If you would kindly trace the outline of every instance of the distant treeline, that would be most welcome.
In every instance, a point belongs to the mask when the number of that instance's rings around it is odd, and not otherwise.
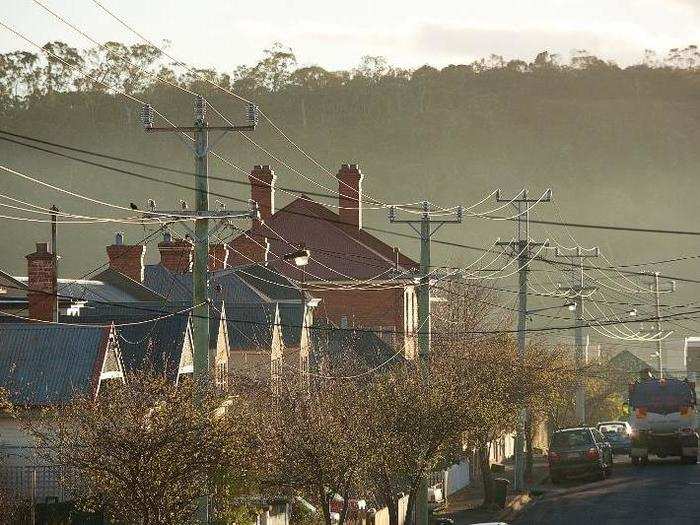
[[[253,66],[241,65],[231,72],[220,72],[210,69],[187,70],[182,64],[173,63],[156,47],[146,44],[125,45],[118,42],[107,42],[101,47],[78,49],[58,40],[43,45],[44,53],[34,53],[23,50],[0,54],[0,95],[4,107],[29,104],[38,97],[69,92],[108,91],[103,83],[130,94],[142,93],[154,88],[158,81],[146,72],[188,89],[204,89],[200,76],[247,96],[281,92],[297,93],[336,90],[361,90],[370,86],[382,86],[391,90],[410,87],[423,88],[433,82],[444,83],[447,90],[469,81],[491,84],[533,77],[554,80],[591,78],[596,79],[666,78],[669,74],[693,74],[700,68],[700,52],[696,45],[671,49],[663,58],[648,50],[638,64],[623,68],[581,50],[574,52],[569,62],[562,62],[559,56],[542,50],[531,62],[520,60],[506,60],[497,54],[465,65],[451,65],[439,70],[428,65],[412,70],[393,67],[381,56],[364,56],[357,68],[345,71],[330,71],[318,66],[298,67],[297,59],[292,50],[278,43],[265,51],[262,59]]]

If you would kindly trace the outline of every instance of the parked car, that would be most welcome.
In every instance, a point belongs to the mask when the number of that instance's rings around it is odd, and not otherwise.
[[[611,474],[613,466],[613,453],[612,446],[596,428],[579,427],[563,429],[553,433],[548,454],[548,461],[551,481],[555,484],[565,478],[583,477],[592,475],[599,479],[603,479]]]
[[[601,422],[597,424],[597,428],[612,445],[614,454],[630,454],[631,450],[631,428],[628,422],[620,421],[610,421],[608,422]]]

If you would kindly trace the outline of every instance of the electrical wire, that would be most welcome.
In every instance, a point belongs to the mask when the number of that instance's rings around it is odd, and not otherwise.
[[[162,320],[176,316],[182,315],[191,311],[205,303],[204,302],[175,312],[167,313],[159,317],[139,321],[120,323],[99,324],[75,323],[70,323],[58,321],[50,321],[39,319],[29,318],[17,315],[4,311],[0,311],[0,316],[6,316],[27,322],[49,325],[66,326],[86,328],[108,328],[112,327],[117,328],[135,326],[151,323],[156,323]],[[0,330],[6,325],[0,324]]]

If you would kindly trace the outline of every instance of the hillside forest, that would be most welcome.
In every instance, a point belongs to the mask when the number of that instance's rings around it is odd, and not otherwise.
[[[231,71],[196,70],[196,74],[169,59],[157,47],[108,42],[101,47],[78,49],[61,42],[49,42],[35,53],[23,49],[0,55],[0,130],[86,150],[191,172],[193,163],[189,148],[173,134],[145,135],[141,123],[141,104],[130,97],[148,102],[174,122],[190,125],[193,117],[193,94],[175,88],[203,94],[212,106],[233,121],[245,122],[246,104],[231,94],[254,101],[299,148],[264,120],[250,136],[263,150],[235,135],[224,138],[216,149],[242,170],[211,160],[212,192],[233,210],[249,197],[246,174],[254,164],[271,164],[278,174],[278,206],[304,191],[322,202],[335,203],[336,182],[332,176],[343,162],[358,162],[363,172],[367,202],[415,202],[425,198],[442,206],[475,203],[497,188],[510,195],[527,185],[533,193],[552,187],[556,205],[541,205],[532,216],[557,221],[679,228],[693,220],[700,196],[697,173],[700,162],[700,53],[695,45],[673,49],[663,56],[648,52],[635,64],[624,68],[578,50],[566,59],[545,51],[528,60],[507,60],[494,55],[469,64],[455,64],[439,69],[426,65],[411,71],[394,67],[381,57],[367,56],[351,71],[330,71],[318,65],[301,65],[292,50],[278,43],[265,50],[258,61]],[[28,140],[0,134],[1,164],[67,189],[124,206],[154,198],[161,209],[174,209],[181,198],[193,202],[191,190],[111,171],[20,145]],[[690,237],[539,226],[533,226],[533,237],[555,239],[562,244],[598,245],[618,262],[636,262],[697,250]],[[109,224],[60,227],[61,273],[78,277],[104,261],[104,249],[117,229],[126,229],[127,240],[136,241],[144,236],[140,227]],[[0,179],[0,193],[41,206],[56,204],[63,210],[101,216],[119,216],[116,211],[89,204],[4,173]],[[0,267],[15,274],[24,272],[23,254],[31,252],[34,242],[48,239],[47,223],[15,222],[2,233],[4,250],[0,250]],[[474,218],[441,232],[439,238],[481,247],[513,236],[514,224]],[[133,166],[39,143],[44,148],[188,186],[193,185],[189,175]],[[437,246],[433,257],[446,265],[472,261],[475,252]],[[366,209],[365,225],[389,229],[385,209]],[[417,242],[384,234],[383,238],[415,257]],[[3,215],[38,216],[4,207]],[[680,263],[670,270],[691,273],[692,267]],[[209,110],[210,122],[223,123],[219,115]],[[475,211],[493,208],[493,198]],[[218,91],[202,77],[226,89]]]

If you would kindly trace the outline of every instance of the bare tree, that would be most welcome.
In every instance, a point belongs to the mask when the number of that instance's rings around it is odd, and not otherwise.
[[[239,388],[239,402],[248,404],[250,415],[255,414],[249,424],[255,428],[261,444],[255,451],[256,477],[260,482],[260,491],[269,496],[284,494],[297,494],[311,499],[322,511],[325,523],[331,525],[330,503],[337,494],[343,498],[339,524],[343,524],[347,516],[349,500],[357,495],[357,480],[360,462],[367,447],[358,404],[360,387],[355,382],[317,378],[310,387],[308,381],[300,381],[297,374],[283,374],[275,388],[264,382]]]
[[[75,494],[84,510],[102,510],[110,519],[143,525],[188,523],[193,519],[198,498],[212,491],[212,484],[226,472],[238,469],[245,471],[246,452],[251,446],[232,411],[225,411],[225,400],[217,393],[193,381],[182,381],[177,386],[163,377],[150,372],[138,372],[131,375],[128,384],[116,383],[102,386],[100,395],[95,398],[78,395],[69,406],[48,410],[39,423],[30,424],[30,429],[36,438],[39,454],[46,461],[56,464],[62,468],[65,483]]]

